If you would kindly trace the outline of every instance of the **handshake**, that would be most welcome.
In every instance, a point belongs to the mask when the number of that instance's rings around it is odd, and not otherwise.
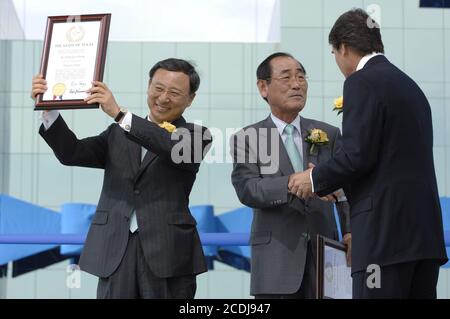
[[[318,197],[317,195],[313,193],[313,189],[311,173],[315,165],[309,162],[308,169],[302,172],[295,173],[289,176],[288,185],[288,192],[302,199],[307,199],[313,197]],[[323,197],[319,197],[322,200],[329,202],[336,202],[346,200],[345,195],[342,189],[340,189],[335,192],[327,195]]]

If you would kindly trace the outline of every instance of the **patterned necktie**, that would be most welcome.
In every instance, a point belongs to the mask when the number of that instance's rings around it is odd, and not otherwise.
[[[303,171],[303,161],[300,154],[298,149],[294,141],[294,137],[295,127],[291,124],[287,124],[284,130],[285,135],[286,133],[285,147],[295,172],[299,172]]]
[[[132,233],[134,233],[138,228],[137,220],[136,216],[136,212],[135,209],[132,213],[130,220],[130,226],[129,228]],[[144,158],[146,154],[147,150],[143,147],[141,147],[141,163]]]

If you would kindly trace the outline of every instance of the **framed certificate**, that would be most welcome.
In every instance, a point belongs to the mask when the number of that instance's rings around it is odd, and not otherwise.
[[[327,238],[319,235],[317,237],[317,242],[316,287],[317,299],[352,299],[352,286],[351,267],[347,267],[346,252],[346,248],[344,244]]]
[[[54,16],[48,17],[43,49],[40,72],[47,81],[48,90],[43,94],[37,95],[35,110],[70,109],[99,108],[98,104],[88,105],[84,100],[88,95],[87,91],[92,85],[92,80],[102,81],[104,70],[111,14],[95,14],[93,15],[69,16]]]

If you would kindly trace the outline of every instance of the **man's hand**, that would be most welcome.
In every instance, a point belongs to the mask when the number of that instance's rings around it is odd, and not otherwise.
[[[32,80],[32,89],[30,95],[31,98],[35,101],[36,101],[36,96],[39,94],[44,94],[47,90],[47,82],[44,78],[42,74],[38,74],[34,76]]]
[[[335,192],[324,196],[323,197],[319,197],[319,196],[314,194],[315,196],[323,201],[329,202],[333,203],[338,202],[338,198],[343,194],[343,190],[339,190]],[[312,163],[309,163],[308,166],[308,167],[312,169],[316,166]]]
[[[326,195],[322,197],[317,196],[317,198],[318,198],[323,201],[328,202],[334,203],[338,201],[337,198],[337,196],[336,198],[333,192],[332,194]]]
[[[120,110],[119,106],[116,102],[114,97],[112,93],[109,89],[104,83],[97,81],[92,81],[93,86],[88,91],[90,94],[85,100],[88,104],[99,103],[103,111],[111,117],[114,118],[116,117]]]
[[[332,194],[330,194],[323,197],[320,197],[317,195],[314,196],[324,201],[329,202],[336,202],[338,201],[337,198],[334,193]],[[309,163],[308,166],[309,168],[313,168],[316,166],[312,163]]]
[[[334,203],[338,202],[340,193],[341,192],[337,191],[319,198],[323,201]]]
[[[309,168],[309,169],[303,172],[295,173],[289,176],[288,184],[288,188],[289,192],[298,197],[305,199],[309,198],[313,196],[312,191],[312,187],[310,179],[310,173],[313,168]]]
[[[352,246],[352,240],[351,233],[346,233],[343,237],[342,243],[343,242],[347,248],[346,256],[347,260],[347,266],[350,267],[351,267]]]

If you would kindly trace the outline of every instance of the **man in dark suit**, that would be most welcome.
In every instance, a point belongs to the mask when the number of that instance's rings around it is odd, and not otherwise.
[[[305,69],[292,55],[285,53],[275,53],[266,58],[257,69],[257,84],[261,95],[269,104],[271,111],[270,116],[262,121],[244,128],[232,137],[231,143],[234,166],[232,174],[232,181],[239,199],[243,204],[253,208],[254,213],[251,234],[251,294],[258,298],[316,298],[315,263],[315,238],[317,234],[338,240],[338,232],[334,216],[332,204],[316,198],[305,202],[288,193],[288,181],[295,172],[303,171],[311,163],[316,165],[332,157],[339,145],[340,133],[339,129],[322,122],[304,118],[299,115],[306,102],[308,86]],[[347,202],[343,201],[337,204],[344,240],[350,246],[351,240],[349,225],[349,210]],[[328,135],[326,146],[312,145],[305,141],[313,128]]]
[[[343,147],[328,161],[295,176],[290,183],[290,192],[306,199],[312,192],[322,196],[344,186],[345,192],[351,205],[351,222],[353,241],[352,269],[354,298],[435,298],[440,264],[447,262],[444,242],[441,212],[433,160],[433,132],[430,106],[424,94],[413,80],[387,60],[383,54],[384,50],[379,27],[362,9],[357,9],[346,12],[338,18],[329,35],[329,39],[337,64],[345,77],[343,101]]]
[[[206,271],[205,261],[195,221],[188,208],[189,196],[202,159],[212,140],[206,128],[186,122],[182,116],[185,109],[191,105],[200,82],[199,76],[192,65],[181,59],[168,59],[159,62],[149,71],[148,104],[150,112],[146,119],[119,108],[112,93],[104,83],[94,82],[86,101],[90,103],[99,103],[105,113],[115,119],[118,124],[112,124],[100,135],[79,140],[69,128],[57,111],[44,112],[42,125],[39,132],[51,148],[62,164],[105,169],[102,191],[80,260],[81,269],[99,277],[97,298],[193,298],[196,290],[196,275]],[[46,82],[40,74],[33,79],[32,99],[46,91]]]

